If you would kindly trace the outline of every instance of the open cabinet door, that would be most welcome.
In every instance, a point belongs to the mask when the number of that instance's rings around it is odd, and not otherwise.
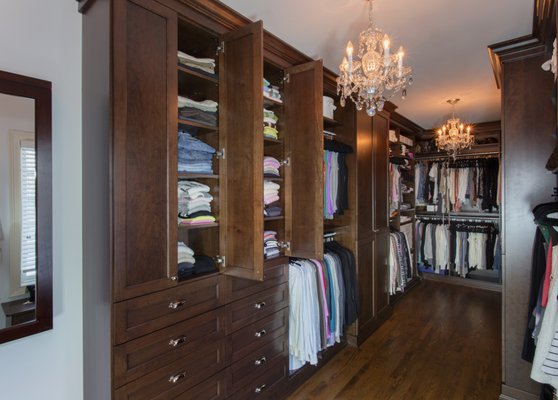
[[[286,154],[290,162],[286,169],[286,192],[285,213],[286,237],[291,246],[287,254],[294,257],[323,259],[323,253],[323,153],[323,71],[322,60],[296,66],[286,70],[284,105],[286,126],[285,143]]]
[[[259,21],[222,35],[221,52],[219,60],[220,88],[220,146],[226,151],[220,165],[220,234],[221,248],[225,257],[225,265],[222,271],[227,274],[250,279],[263,280],[263,183],[262,176],[263,154],[263,98],[262,94],[263,66],[263,23]]]

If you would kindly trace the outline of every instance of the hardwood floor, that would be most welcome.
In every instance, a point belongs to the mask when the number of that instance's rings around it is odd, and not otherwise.
[[[429,281],[424,281],[397,303],[391,318],[358,349],[347,347],[288,398],[292,400],[363,399],[387,400],[412,399],[452,400],[465,399],[494,400],[499,398],[501,379],[501,293],[494,292]]]

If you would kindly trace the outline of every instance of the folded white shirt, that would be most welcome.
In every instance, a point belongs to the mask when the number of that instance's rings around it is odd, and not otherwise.
[[[196,101],[182,96],[178,96],[178,108],[190,107],[198,109],[202,111],[211,112],[216,112],[218,108],[218,103],[212,100]]]
[[[189,62],[198,64],[203,65],[211,65],[215,66],[215,60],[211,58],[198,58],[183,52],[179,51],[178,52],[178,57],[180,61],[185,63]]]

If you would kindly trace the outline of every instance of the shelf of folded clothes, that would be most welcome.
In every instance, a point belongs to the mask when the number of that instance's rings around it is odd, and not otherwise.
[[[217,222],[213,222],[201,224],[194,225],[190,224],[186,224],[181,222],[180,224],[179,222],[179,228],[183,230],[190,230],[203,229],[219,227],[219,223]]]
[[[179,226],[188,229],[195,229],[218,226],[216,219],[212,212],[211,203],[214,199],[210,192],[211,188],[203,183],[195,181],[186,180],[178,182],[178,222]]]
[[[207,176],[214,176],[214,160],[216,151],[212,146],[194,136],[187,131],[179,130],[178,135],[178,174],[191,174]]]
[[[200,129],[199,133],[203,134],[204,133],[210,133],[217,132],[219,128],[218,129],[218,125],[205,124],[205,123],[200,122],[192,120],[182,119],[181,119],[179,115],[178,121],[179,129],[181,126],[188,127],[194,127]]]
[[[215,129],[218,125],[218,103],[212,100],[208,99],[200,101],[183,96],[178,96],[178,119],[184,123],[190,122],[190,125]]]
[[[179,50],[177,53],[177,60],[178,66],[180,70],[185,70],[185,72],[192,72],[197,75],[205,79],[210,79],[217,83],[218,81],[218,77],[216,73],[216,59],[211,57],[206,57],[200,58]]]
[[[270,221],[283,220],[284,218],[284,216],[276,216],[274,217],[264,217],[264,221]]]
[[[178,267],[177,269],[179,282],[181,281],[211,274],[217,273],[218,269],[213,258],[202,254],[195,254],[194,251],[183,242],[178,242],[178,251],[177,255]]]
[[[202,82],[204,81],[216,85],[218,85],[219,80],[217,74],[211,74],[200,71],[187,65],[179,64],[177,68],[179,73],[179,75],[183,73],[186,76],[182,79],[191,79],[193,83],[197,80]],[[182,82],[180,77],[179,78],[179,84]]]
[[[323,118],[324,123],[324,127],[335,127],[343,125],[340,122],[325,116]]]
[[[279,108],[283,106],[283,104],[282,100],[275,99],[264,95],[263,99],[263,103],[266,108],[270,109],[274,109]]]

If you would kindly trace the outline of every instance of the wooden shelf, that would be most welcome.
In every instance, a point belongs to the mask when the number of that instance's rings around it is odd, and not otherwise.
[[[415,208],[410,208],[412,209],[402,210],[400,208],[400,211],[399,209],[400,213],[404,213],[415,212]]]
[[[270,268],[274,266],[278,265],[282,262],[278,262],[279,260],[284,259],[285,259],[284,263],[288,263],[288,258],[282,253],[278,255],[271,258],[264,259],[264,268]]]
[[[194,275],[183,279],[178,278],[178,282],[182,283],[185,282],[192,282],[214,276],[218,276],[220,272],[206,272],[206,273]]]
[[[283,106],[283,102],[282,101],[271,98],[264,95],[263,98],[263,103],[265,108],[270,109],[274,109],[279,108]]]
[[[271,221],[284,220],[284,216],[278,216],[274,217],[264,217],[264,222]]]
[[[213,132],[218,131],[218,126],[214,125],[205,124],[200,122],[182,119],[178,117],[178,125],[180,125],[189,126]]]
[[[206,81],[210,83],[218,85],[219,80],[218,79],[217,75],[211,76],[212,75],[207,75],[201,72],[199,72],[186,66],[178,65],[177,69],[178,69],[179,73],[183,73],[195,78]]]
[[[282,177],[268,177],[264,176],[263,180],[274,181],[281,182],[285,179]]]
[[[276,139],[268,138],[264,136],[264,144],[269,145],[274,145],[283,144],[283,141],[280,139]]]
[[[324,127],[334,127],[343,125],[340,122],[325,116],[323,117],[324,123]]]
[[[214,228],[219,226],[219,223],[217,222],[212,222],[214,223],[210,223],[201,225],[188,225],[180,224],[179,222],[179,229],[184,230],[194,230],[199,229]]]
[[[211,174],[207,174],[187,173],[183,173],[179,172],[178,174],[178,178],[181,179],[219,179],[219,175]]]

